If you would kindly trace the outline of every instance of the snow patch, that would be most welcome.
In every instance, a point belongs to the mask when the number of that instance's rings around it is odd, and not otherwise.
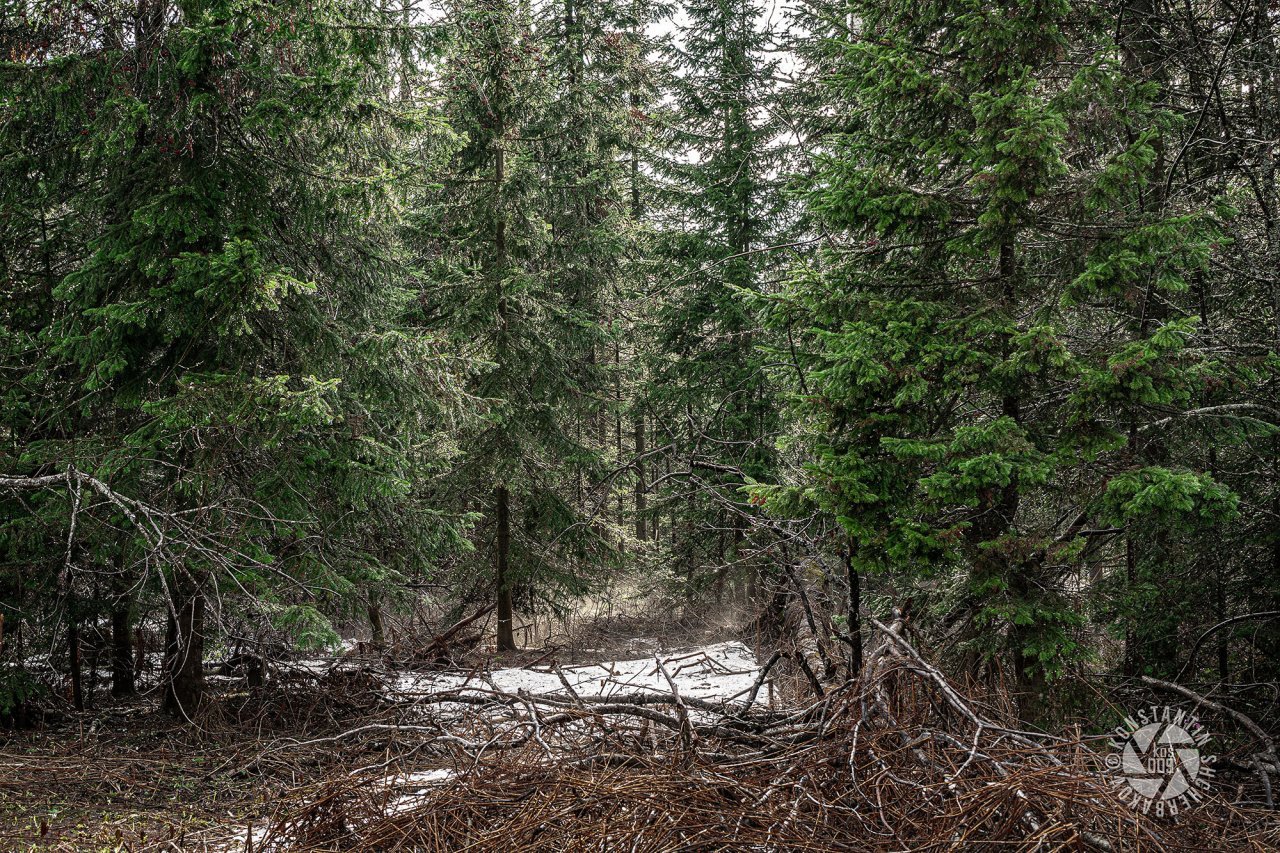
[[[672,696],[672,684],[680,697],[719,703],[744,705],[761,676],[761,666],[750,648],[738,640],[677,652],[656,654],[657,641],[641,638],[629,645],[638,652],[654,647],[655,653],[646,657],[559,668],[511,668],[479,673],[443,672],[398,672],[387,678],[382,691],[389,700],[417,702],[438,712],[452,709],[475,714],[475,707],[448,702],[447,692],[493,692],[553,695],[563,699],[571,698],[565,682],[579,698],[602,698],[644,695]],[[453,769],[434,768],[368,778],[367,785],[386,794],[384,813],[390,815],[418,808],[433,789],[447,784],[458,775]],[[288,849],[288,842],[268,841],[266,826],[263,822],[236,830],[207,849],[229,852],[246,849]],[[287,665],[292,671],[317,676],[342,668],[348,662],[329,659],[293,661]],[[496,709],[489,725],[502,729],[517,725],[521,716],[501,718],[502,711]],[[754,705],[765,705],[768,701],[764,695],[755,696]]]
[[[716,702],[745,702],[760,673],[760,666],[752,650],[740,641],[730,641],[686,651],[635,659],[566,667],[559,670],[575,694],[581,697],[598,698],[639,694],[672,695],[672,682],[680,696]],[[511,668],[476,674],[407,672],[397,674],[386,690],[390,698],[416,698],[444,692],[473,689],[513,693],[569,695],[556,670],[541,668]],[[765,700],[757,695],[755,703],[760,704]],[[661,671],[666,669],[671,681]]]

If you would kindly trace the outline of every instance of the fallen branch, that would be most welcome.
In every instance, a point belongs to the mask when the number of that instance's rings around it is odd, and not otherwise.
[[[1277,755],[1275,740],[1251,718],[1238,710],[1209,699],[1193,690],[1181,685],[1147,676],[1142,676],[1141,680],[1145,683],[1182,696],[1209,710],[1233,719],[1251,733],[1263,746],[1265,756],[1272,772],[1280,773],[1280,759]]]

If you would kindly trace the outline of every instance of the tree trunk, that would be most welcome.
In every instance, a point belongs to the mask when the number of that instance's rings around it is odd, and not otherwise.
[[[1036,580],[1028,576],[1032,566],[1026,563],[1014,563],[1006,557],[984,553],[980,543],[993,542],[1013,531],[1021,502],[1020,484],[1015,472],[1008,484],[995,492],[973,527],[972,540],[978,547],[977,565],[990,564],[981,574],[1006,579],[1015,601],[1027,608],[1033,607],[1031,599]],[[1008,625],[1006,641],[1016,680],[1020,710],[1024,718],[1033,718],[1037,712],[1044,685],[1042,668],[1034,665],[1028,660],[1026,652],[1030,640],[1039,626],[1019,624],[1015,621]],[[998,261],[1003,306],[1012,313],[1016,304],[1015,280],[1018,274],[1018,262],[1015,254],[1016,234],[1010,233],[1001,244]],[[1021,402],[1016,391],[1009,391],[1001,399],[1001,414],[1018,424],[1022,423]],[[1008,359],[1010,352],[1007,339],[1002,346],[1004,357]]]
[[[163,672],[164,686],[162,709],[167,713],[190,720],[199,708],[204,696],[203,663],[205,598],[197,583],[189,579],[180,579],[172,583],[173,605],[176,615],[171,611],[169,615]]]
[[[98,683],[98,676],[99,666],[102,649],[105,639],[99,627],[95,623],[95,640],[89,660],[88,697],[88,707],[94,708],[96,704],[96,687]]]
[[[845,565],[849,591],[847,606],[847,629],[850,639],[849,669],[851,678],[855,678],[860,674],[863,663],[863,649],[860,619],[860,603],[861,597],[860,576],[854,565],[853,554],[853,544],[850,540],[845,550]]]
[[[380,606],[374,601],[370,601],[367,612],[371,630],[371,642],[375,649],[382,650],[386,647],[385,638],[385,631]]]
[[[113,579],[113,601],[111,615],[111,636],[112,654],[111,695],[115,698],[122,698],[134,695],[136,691],[132,642],[131,605],[127,580],[123,573],[123,549],[115,562],[117,573]]]
[[[647,534],[645,513],[647,508],[646,501],[646,489],[645,462],[641,458],[646,450],[645,422],[643,413],[638,413],[635,418],[634,427],[635,453],[637,457],[637,473],[635,487],[635,536],[642,543],[648,538]]]
[[[1125,619],[1125,629],[1122,670],[1124,675],[1132,678],[1138,676],[1140,654],[1138,637],[1135,628],[1135,614],[1127,613]],[[1125,534],[1125,569],[1126,589],[1132,592],[1136,587],[1136,556],[1133,532],[1128,524]]]
[[[73,705],[76,711],[84,711],[80,648],[80,636],[78,620],[74,617],[69,621],[68,634],[69,658]]]
[[[134,665],[134,682],[136,687],[137,682],[141,679],[146,667],[146,636],[143,627],[139,625],[134,628],[134,646],[135,650]]]
[[[497,619],[497,650],[502,651],[511,651],[516,649],[513,630],[513,612],[512,593],[508,577],[510,542],[509,513],[509,494],[506,487],[500,486],[495,489],[497,525],[496,564],[497,599],[496,603]]]
[[[623,425],[621,378],[620,341],[615,339],[614,356],[614,387],[615,423],[615,448],[617,464],[621,464],[624,458]],[[619,522],[625,517],[625,490],[619,488],[617,499],[617,510]],[[621,535],[619,541],[620,550],[626,550]]]
[[[129,608],[127,604],[117,603],[111,614],[112,638],[112,681],[111,692],[113,697],[120,698],[135,695],[134,666]]]

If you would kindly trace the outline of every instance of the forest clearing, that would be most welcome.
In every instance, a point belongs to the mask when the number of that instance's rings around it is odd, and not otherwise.
[[[0,851],[299,851],[1280,850],[1280,9],[1266,0],[9,0],[0,4]]]

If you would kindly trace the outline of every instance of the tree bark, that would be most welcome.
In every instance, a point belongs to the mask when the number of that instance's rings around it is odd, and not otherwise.
[[[635,418],[634,427],[635,454],[638,459],[636,468],[637,472],[634,495],[635,529],[635,536],[641,543],[648,539],[645,513],[647,509],[646,498],[646,481],[645,462],[641,458],[646,450],[645,422],[643,413],[638,413]]]
[[[1122,673],[1130,678],[1138,675],[1140,657],[1139,642],[1135,626],[1134,614],[1126,614],[1123,652]],[[1125,535],[1125,571],[1126,589],[1133,590],[1136,586],[1137,581],[1135,544],[1132,525],[1127,525]]]
[[[129,606],[127,602],[116,602],[111,614],[112,663],[112,676],[111,693],[114,698],[124,698],[135,694],[134,667]]]
[[[137,683],[141,678],[145,670],[146,664],[146,636],[142,627],[139,625],[134,627],[134,647],[135,651],[134,662],[134,678],[135,688]]]
[[[500,486],[495,489],[495,498],[497,522],[496,567],[497,599],[496,603],[497,617],[497,650],[502,651],[511,651],[516,649],[513,630],[513,609],[512,594],[508,576],[509,569],[510,536],[509,513],[509,493],[506,487]]]
[[[191,579],[179,579],[172,583],[173,609],[169,614],[163,671],[164,687],[162,710],[172,715],[190,720],[199,708],[204,696],[203,666],[205,597],[197,582]]]
[[[849,541],[845,550],[845,566],[849,590],[847,606],[847,629],[850,639],[849,669],[851,678],[856,678],[862,670],[863,662],[863,647],[861,631],[860,612],[861,589],[860,576],[854,564],[853,555],[853,542]]]
[[[68,633],[69,658],[73,705],[76,711],[84,711],[80,648],[80,636],[78,619],[73,617],[69,622]]]
[[[380,606],[374,601],[370,601],[367,612],[371,630],[371,642],[375,649],[382,650],[386,647],[384,626]]]
[[[122,698],[134,695],[136,691],[132,642],[131,607],[128,579],[124,574],[124,553],[122,548],[116,558],[116,573],[113,577],[113,601],[111,615],[111,636],[112,654],[111,695],[115,698]]]
[[[89,690],[87,707],[94,708],[96,704],[96,687],[98,683],[98,677],[99,665],[105,639],[99,627],[95,624],[95,631],[96,637],[89,659],[89,676],[88,680]]]

